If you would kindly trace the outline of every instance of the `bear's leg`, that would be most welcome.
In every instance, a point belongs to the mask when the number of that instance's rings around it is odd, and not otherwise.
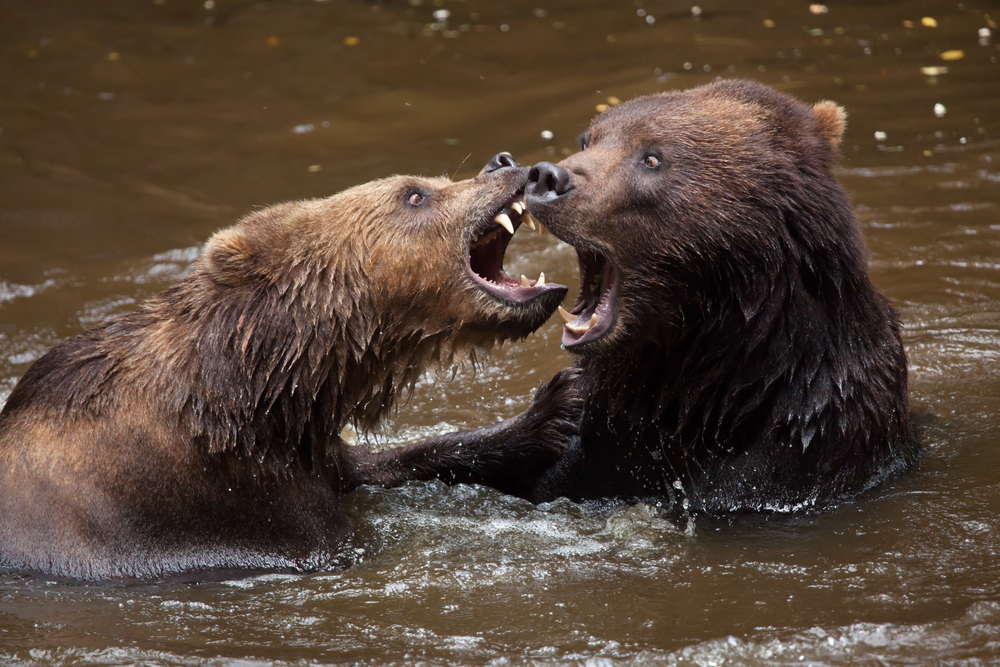
[[[567,369],[560,372],[547,384],[539,389],[530,407],[515,418],[473,430],[461,431],[374,453],[363,447],[340,447],[340,474],[345,482],[344,492],[364,484],[392,487],[411,480],[440,479],[448,483],[475,483],[489,486],[510,494],[526,497],[537,480],[568,449],[575,449],[578,445],[583,402],[576,388],[577,370]]]

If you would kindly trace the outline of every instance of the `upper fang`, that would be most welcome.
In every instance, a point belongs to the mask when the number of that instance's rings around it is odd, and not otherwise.
[[[506,214],[500,213],[495,217],[495,221],[502,226],[512,235],[514,234],[514,228],[510,219]]]

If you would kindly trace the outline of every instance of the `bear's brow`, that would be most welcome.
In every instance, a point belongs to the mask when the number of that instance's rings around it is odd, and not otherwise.
[[[591,137],[592,131],[588,129],[581,134],[577,137],[577,141],[581,149],[585,148],[590,141]]]

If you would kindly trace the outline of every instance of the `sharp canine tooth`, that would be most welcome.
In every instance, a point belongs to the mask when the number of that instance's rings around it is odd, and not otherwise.
[[[505,213],[501,213],[496,216],[495,221],[502,226],[512,235],[514,234],[514,228],[509,217]]]
[[[519,215],[523,214],[525,209],[525,205],[521,202],[515,202],[511,204],[511,208]]]
[[[540,235],[544,235],[546,230],[545,230],[544,226],[540,223],[538,225],[539,229],[539,233]]]
[[[536,225],[541,225],[538,221],[530,212],[526,210],[523,216],[523,218],[531,230],[536,231]]]
[[[567,311],[560,305],[557,310],[559,314],[564,320],[566,324],[573,322],[575,318],[572,314]]]
[[[590,321],[588,326],[588,330],[594,326],[598,321],[598,316],[594,313],[593,313]]]
[[[521,287],[525,288],[530,287],[530,283],[528,278],[522,274],[520,278],[521,282]]]
[[[541,272],[538,279],[535,284],[536,287],[540,287],[545,285],[546,284],[545,279],[544,272]],[[522,280],[524,279],[522,275]]]

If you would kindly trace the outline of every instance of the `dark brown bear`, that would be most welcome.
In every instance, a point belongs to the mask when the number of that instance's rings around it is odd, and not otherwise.
[[[748,510],[781,511],[828,504],[863,491],[915,463],[919,449],[909,423],[906,362],[896,312],[868,278],[866,246],[848,198],[832,173],[845,123],[844,110],[829,101],[810,106],[756,82],[734,80],[630,101],[599,115],[580,139],[582,150],[557,165],[542,163],[533,168],[526,191],[529,210],[559,237],[578,249],[582,288],[562,334],[565,348],[580,355],[575,365],[586,404],[581,446],[568,452],[529,494],[530,498],[655,498],[670,501],[675,509],[714,514]]]
[[[580,404],[564,375],[541,390],[530,410],[507,422],[375,454],[343,444],[338,436],[345,424],[374,428],[392,407],[399,388],[410,385],[427,365],[449,363],[456,354],[527,335],[545,321],[565,295],[565,286],[511,281],[502,271],[503,252],[521,218],[527,172],[505,154],[495,157],[477,178],[461,182],[401,176],[358,186],[330,198],[279,205],[256,213],[211,238],[188,278],[138,309],[59,344],[24,373],[0,414],[0,564],[74,578],[154,578],[201,571],[305,570],[337,565],[352,526],[339,501],[343,494],[362,483],[392,485],[414,479],[479,482],[517,493],[558,457],[566,441],[575,437]]]

